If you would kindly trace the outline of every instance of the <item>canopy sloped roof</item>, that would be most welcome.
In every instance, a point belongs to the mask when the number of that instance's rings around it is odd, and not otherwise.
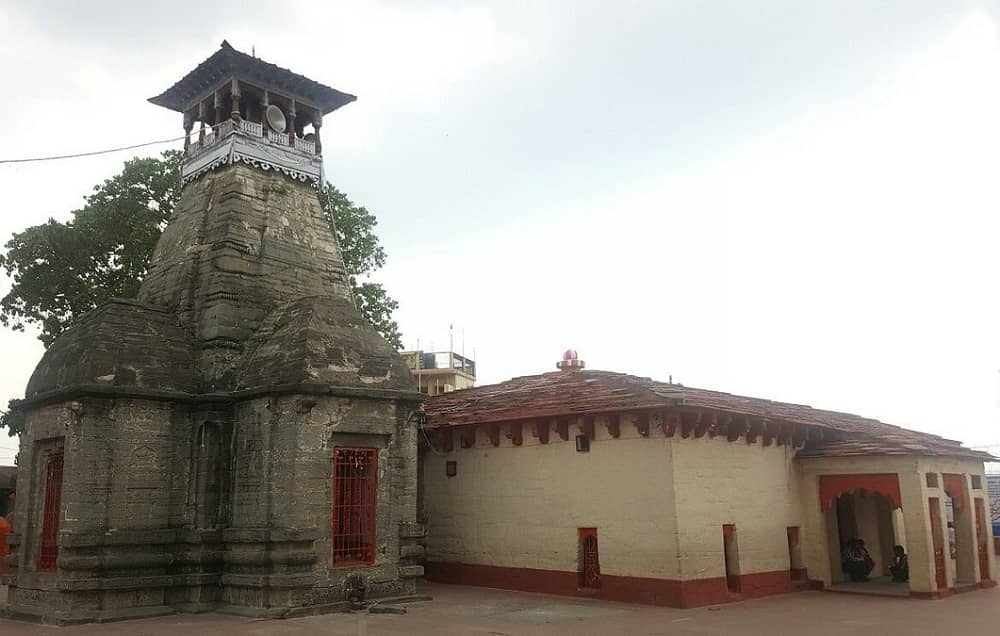
[[[227,41],[223,41],[220,49],[160,95],[148,99],[151,103],[180,112],[190,107],[194,101],[228,78],[235,77],[251,83],[256,81],[265,88],[281,91],[288,96],[305,101],[318,108],[325,114],[356,100],[356,96],[342,92],[281,67],[235,49]]]
[[[816,427],[837,432],[833,439],[808,445],[798,453],[800,457],[840,456],[884,454],[929,455],[969,457],[989,461],[993,459],[988,453],[964,447],[957,441],[888,424],[875,419],[839,412],[656,381],[648,378],[606,371],[584,370],[573,372],[556,372],[514,378],[497,384],[454,391],[431,398],[425,405],[429,427],[441,427],[512,421],[526,421],[553,417],[608,413],[620,411],[684,408],[752,417],[804,427]]]

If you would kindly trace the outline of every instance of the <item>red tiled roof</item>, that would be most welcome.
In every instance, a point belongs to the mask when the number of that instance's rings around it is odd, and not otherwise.
[[[753,417],[804,427],[815,427],[838,432],[837,439],[809,445],[798,454],[802,457],[873,455],[939,455],[968,457],[989,461],[993,458],[987,453],[962,447],[960,442],[887,424],[880,421],[846,413],[816,409],[808,406],[740,396],[722,392],[688,387],[615,372],[585,370],[572,372],[556,372],[520,377],[496,384],[450,392],[431,398],[425,405],[429,427],[439,427],[511,421],[526,421],[554,417],[639,410],[669,409],[678,407]]]

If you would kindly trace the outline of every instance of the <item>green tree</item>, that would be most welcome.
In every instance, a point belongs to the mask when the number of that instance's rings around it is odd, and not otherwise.
[[[7,428],[9,436],[13,437],[21,434],[24,430],[24,424],[25,420],[23,411],[19,408],[21,400],[15,399],[11,399],[8,403],[7,411],[0,411],[0,428]]]
[[[121,173],[95,187],[82,208],[74,211],[72,220],[64,223],[53,219],[15,234],[6,244],[6,253],[0,255],[0,264],[13,281],[12,289],[0,300],[0,324],[22,331],[27,324],[37,324],[41,330],[40,338],[46,347],[77,317],[115,297],[134,297],[147,270],[153,248],[179,196],[180,182],[179,172],[181,153],[169,150],[159,158],[143,158],[127,161]]]
[[[181,152],[168,150],[158,158],[140,158],[126,161],[122,172],[98,185],[68,222],[49,221],[14,234],[0,256],[0,265],[13,282],[11,289],[0,301],[0,324],[22,332],[28,324],[40,326],[40,339],[47,348],[76,318],[115,297],[134,298],[148,269],[153,249],[179,198]],[[335,230],[359,313],[393,346],[401,349],[401,333],[391,313],[399,306],[370,275],[385,264],[386,255],[374,231],[378,220],[365,208],[357,205],[329,183],[318,193],[325,215]],[[12,437],[23,432],[24,419],[17,400],[10,400],[6,411],[0,411],[0,424]]]
[[[14,234],[0,258],[0,264],[13,282],[12,289],[0,301],[0,323],[19,331],[31,324],[41,327],[40,339],[47,348],[74,319],[115,297],[134,298],[148,268],[153,249],[179,198],[181,152],[168,150],[159,157],[127,160],[121,173],[95,187],[82,208],[73,212],[70,222],[49,221]],[[365,208],[357,205],[329,183],[319,192],[323,210],[337,235],[359,313],[396,348],[401,348],[401,334],[391,314],[398,306],[381,285],[370,280],[370,274],[385,264],[386,254],[374,232],[378,220]]]
[[[319,194],[321,204],[328,221],[335,231],[359,313],[396,349],[402,349],[401,335],[397,322],[392,319],[392,314],[399,304],[388,295],[382,284],[369,280],[370,274],[385,265],[386,255],[375,232],[377,220],[365,207],[354,204],[349,198],[330,183],[326,183]]]

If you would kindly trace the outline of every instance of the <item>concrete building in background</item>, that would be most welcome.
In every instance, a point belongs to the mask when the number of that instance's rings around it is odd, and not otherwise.
[[[161,237],[136,300],[115,300],[87,314],[50,345],[26,389],[26,433],[21,436],[14,530],[10,536],[9,615],[53,622],[99,621],[186,611],[220,610],[255,616],[284,616],[349,607],[352,599],[410,596],[421,573],[421,527],[416,524],[417,432],[410,415],[423,398],[402,358],[356,311],[341,254],[316,192],[322,181],[322,117],[356,98],[223,45],[220,50],[151,102],[182,113],[186,134],[180,199]]]
[[[416,381],[418,390],[423,393],[432,396],[460,389],[472,388],[476,383],[476,362],[470,358],[451,351],[426,352],[419,350],[401,352]]]
[[[986,477],[988,484],[989,495],[992,506],[991,515],[993,524],[1000,525],[1000,474],[988,474]],[[996,533],[999,538],[1000,533]]]
[[[995,583],[984,463],[990,456],[952,441],[848,414],[694,388],[618,373],[585,370],[574,352],[567,352],[557,371],[439,395],[426,402],[426,436],[422,438],[420,513],[428,528],[426,574],[435,581],[690,607],[805,589],[843,586],[841,550],[848,538],[863,538],[875,563],[872,577],[886,577],[894,544],[904,546],[909,556],[909,582],[893,584],[882,578],[869,584],[885,592],[928,599]],[[949,559],[946,502],[954,509],[955,560]]]

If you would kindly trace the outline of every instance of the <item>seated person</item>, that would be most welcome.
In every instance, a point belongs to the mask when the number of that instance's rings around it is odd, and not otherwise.
[[[842,544],[841,557],[842,572],[846,574],[850,571],[850,567],[851,557],[854,546],[855,539],[851,538],[846,542]]]
[[[908,581],[908,559],[903,546],[897,545],[892,549],[894,553],[889,567],[893,582],[904,582]]]
[[[852,582],[864,582],[869,580],[869,576],[874,566],[874,561],[865,547],[864,541],[860,539],[851,539],[848,543],[847,549],[845,550],[843,568]]]

